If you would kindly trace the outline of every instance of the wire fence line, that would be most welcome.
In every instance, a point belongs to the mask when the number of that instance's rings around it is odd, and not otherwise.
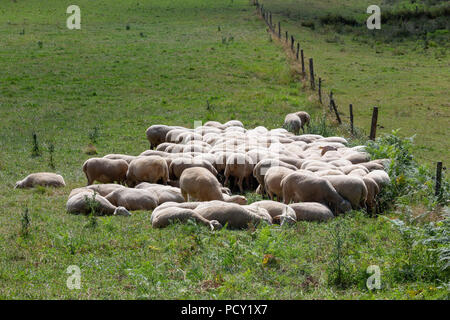
[[[311,57],[306,61],[304,50],[301,47],[300,42],[295,40],[294,36],[289,34],[288,30],[282,32],[280,20],[275,24],[272,12],[265,9],[263,4],[260,4],[258,0],[252,0],[252,4],[256,7],[257,13],[264,21],[268,27],[272,37],[276,37],[288,47],[294,59],[300,67],[298,71],[301,75],[303,83],[307,83],[309,78],[309,86],[312,91],[317,92],[318,97],[318,101],[323,107],[325,113],[328,105],[329,112],[334,114],[339,125],[343,125],[335,98],[334,94],[331,89],[328,95],[324,93],[323,86],[323,79],[317,76],[314,70],[314,59]],[[379,110],[377,106],[373,107],[372,115],[369,138],[371,140],[375,140]],[[436,164],[436,194],[438,194],[441,185],[440,180],[442,175],[443,165],[439,160]],[[354,122],[353,105],[349,104],[349,127],[352,137],[355,133]],[[432,163],[437,159],[427,159]]]

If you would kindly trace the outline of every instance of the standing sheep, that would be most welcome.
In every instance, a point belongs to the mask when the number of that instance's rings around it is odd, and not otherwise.
[[[163,157],[157,156],[148,156],[135,159],[130,163],[126,177],[126,181],[128,186],[133,187],[141,182],[145,182],[156,183],[161,180],[163,184],[166,184],[169,179],[169,172],[168,168],[167,163]]]
[[[95,158],[90,158],[84,163],[82,168],[88,180],[87,185],[92,185],[96,181],[103,183],[112,183],[117,182],[121,184],[125,182],[128,168],[128,164],[125,160],[119,159]]]
[[[300,111],[295,113],[300,119],[301,121],[301,127],[303,132],[305,132],[304,127],[305,125],[309,125],[311,118],[309,114],[307,112],[303,111]]]
[[[283,167],[270,167],[267,171],[264,177],[264,187],[268,194],[271,200],[274,200],[274,195],[276,195],[278,201],[282,201],[282,191],[281,182],[285,177],[295,171],[284,167]]]
[[[225,179],[224,185],[227,185],[230,175],[238,179],[237,183],[242,194],[244,191],[243,186],[243,182],[245,178],[248,187],[250,182],[249,178],[252,174],[254,166],[252,161],[250,157],[244,154],[240,153],[234,153],[228,157],[224,173]]]
[[[298,171],[290,174],[283,179],[281,183],[283,191],[284,204],[289,204],[293,200],[296,202],[318,202],[327,205],[334,210],[336,214],[340,212],[346,212],[351,210],[351,204],[346,200],[342,198],[328,180],[312,174],[308,174]]]
[[[296,135],[298,135],[300,130],[302,127],[302,122],[300,118],[294,113],[289,113],[291,114],[287,114],[284,120],[283,128],[287,129],[288,131],[292,132]]]
[[[200,167],[195,167],[184,170],[180,178],[180,186],[181,192],[185,200],[188,201],[188,195],[200,201],[206,201],[217,200],[242,204],[246,204],[247,202],[246,198],[242,196],[233,196],[225,199],[224,195],[222,192],[222,187],[215,176],[211,172],[204,168]]]
[[[155,148],[160,144],[166,141],[166,135],[169,131],[173,129],[173,127],[164,125],[151,125],[146,131],[146,135],[148,140],[150,144],[150,149],[154,149]]]
[[[346,199],[351,203],[353,209],[358,209],[362,206],[364,208],[366,203],[368,192],[367,188],[363,180],[357,176],[339,175],[331,175],[329,176],[323,176],[323,178],[327,179],[341,196]]]

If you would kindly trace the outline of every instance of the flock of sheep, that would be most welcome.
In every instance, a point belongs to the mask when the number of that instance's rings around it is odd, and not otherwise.
[[[256,224],[262,221],[281,224],[304,220],[324,221],[351,210],[362,208],[372,210],[376,203],[376,197],[382,187],[391,181],[385,171],[386,159],[370,160],[363,146],[347,147],[347,140],[341,137],[324,137],[313,134],[297,134],[309,123],[310,117],[306,112],[301,111],[286,116],[283,128],[269,130],[261,126],[247,130],[239,120],[232,120],[224,124],[212,120],[194,129],[176,126],[152,125],[145,131],[151,147],[138,156],[110,154],[100,158],[91,158],[84,163],[82,168],[87,178],[88,186],[72,189],[67,202],[67,212],[75,214],[87,214],[91,212],[94,202],[96,215],[131,215],[129,211],[140,210],[152,210],[151,221],[153,227],[164,227],[174,222],[183,222],[191,218],[215,230],[225,225],[231,228],[245,228],[251,223]],[[38,185],[58,187],[65,186],[63,177],[53,173],[35,173],[18,182],[15,187],[27,188]],[[255,191],[272,199],[260,201],[247,205],[247,199],[241,195],[232,195],[231,190],[239,190],[242,195],[245,190]]]

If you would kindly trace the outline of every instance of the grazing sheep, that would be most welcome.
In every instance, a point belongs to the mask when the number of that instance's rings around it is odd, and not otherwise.
[[[367,211],[370,212],[372,211],[376,204],[376,198],[378,194],[380,191],[380,189],[376,181],[369,177],[366,176],[362,177],[368,191],[366,202]]]
[[[154,193],[147,189],[122,188],[112,192],[105,197],[111,204],[124,207],[128,210],[132,211],[139,210],[152,210],[156,208],[158,204],[158,198]]]
[[[277,197],[278,201],[282,201],[282,193],[283,191],[281,185],[281,181],[288,175],[294,171],[290,169],[283,167],[270,167],[267,171],[264,177],[264,187],[268,194],[271,200],[274,200],[274,195],[278,196]]]
[[[285,162],[281,161],[277,159],[263,159],[256,164],[253,170],[253,175],[256,179],[260,186],[260,194],[264,194],[265,193],[264,184],[264,177],[266,173],[269,168],[277,166],[280,167],[284,167],[293,170],[294,170],[298,169],[294,166]]]
[[[198,160],[183,158],[175,158],[177,159],[173,159],[169,167],[169,178],[172,180],[178,180],[185,169],[195,167],[202,167],[210,171],[213,175],[217,176],[217,171],[210,162],[209,162],[205,160]]]
[[[252,175],[254,166],[252,161],[250,157],[244,154],[238,153],[234,153],[228,157],[224,173],[225,179],[224,185],[227,185],[230,175],[238,179],[237,184],[242,194],[244,191],[243,186],[243,182],[245,178],[248,187],[250,183],[249,177]]]
[[[173,129],[173,127],[164,125],[151,125],[146,131],[146,135],[148,140],[150,144],[150,149],[154,149],[155,148],[160,144],[166,141],[166,137],[167,133]]]
[[[311,118],[309,114],[307,112],[303,111],[300,111],[295,113],[300,119],[301,121],[301,127],[303,132],[305,131],[304,128],[305,125],[309,125]]]
[[[295,212],[297,221],[326,221],[330,219],[334,218],[334,216],[330,209],[326,206],[320,203],[314,202],[303,202],[301,203],[294,203],[289,205]]]
[[[288,131],[292,132],[296,135],[300,134],[299,133],[299,131],[302,127],[302,122],[300,118],[294,113],[289,113],[291,114],[287,114],[284,120],[283,128],[287,129]]]
[[[136,156],[127,155],[123,154],[107,154],[109,155],[105,155],[103,158],[114,160],[120,159],[125,160],[128,164],[133,160],[137,158]]]
[[[208,220],[203,217],[197,213],[190,209],[185,208],[173,207],[168,207],[152,213],[152,218],[151,220],[153,228],[163,228],[168,226],[172,223],[177,222],[185,222],[190,219],[210,227],[212,231],[213,230],[221,229],[222,225],[216,220]]]
[[[351,203],[353,209],[359,209],[360,207],[364,208],[367,199],[368,191],[366,186],[364,182],[361,178],[355,176],[343,175],[333,175],[329,176],[322,176],[326,179],[332,184],[335,189],[340,195]]]
[[[119,159],[96,158],[92,158],[85,161],[82,168],[88,180],[87,185],[92,185],[96,181],[103,183],[112,183],[117,182],[121,184],[125,182],[128,168],[128,164],[125,160]]]
[[[283,194],[284,203],[289,204],[293,200],[296,202],[317,202],[325,204],[334,209],[335,213],[351,211],[351,204],[346,200],[342,198],[328,180],[312,174],[307,174],[303,172],[297,171],[290,174],[283,179],[281,183]]]
[[[259,214],[252,210],[248,210],[239,205],[235,204],[218,201],[213,201],[198,206],[194,211],[208,220],[216,220],[223,226],[227,225],[230,229],[238,229],[247,228],[250,223],[257,224],[263,221],[265,221],[270,224],[271,222],[271,218],[269,214],[265,215],[262,213]]]
[[[366,167],[369,171],[380,170],[384,170],[384,166],[381,164],[377,162],[373,161],[368,161],[370,162],[363,162],[358,165],[360,165]]]
[[[279,224],[289,223],[297,221],[295,211],[287,205],[282,203],[269,200],[264,200],[255,202],[250,205],[251,207],[264,208],[269,214],[272,218],[274,223],[281,223]]]
[[[204,201],[219,200],[229,202],[234,202],[242,204],[246,204],[247,202],[244,196],[234,196],[226,198],[222,192],[222,187],[215,176],[211,172],[204,168],[200,167],[195,167],[184,170],[180,178],[180,189],[185,201],[188,201],[188,195],[200,201]]]
[[[63,187],[66,185],[64,180],[62,176],[54,173],[44,172],[38,173],[33,173],[24,178],[23,180],[17,181],[14,188],[32,188],[36,186],[51,187]]]
[[[123,207],[117,207],[112,204],[105,198],[99,195],[95,194],[95,196],[91,191],[87,191],[78,193],[69,198],[66,205],[67,212],[73,214],[90,214],[92,210],[91,204],[95,202],[95,214],[100,215],[116,215],[129,216],[132,214]]]
[[[132,161],[129,166],[128,171],[126,175],[126,181],[128,186],[133,187],[141,182],[145,182],[156,183],[161,180],[163,184],[166,184],[169,179],[169,172],[168,168],[167,163],[162,157],[158,156],[148,156],[146,157],[138,158]]]
[[[366,177],[373,179],[377,184],[380,190],[381,190],[383,186],[390,184],[390,179],[388,174],[383,170],[374,170],[367,174]]]

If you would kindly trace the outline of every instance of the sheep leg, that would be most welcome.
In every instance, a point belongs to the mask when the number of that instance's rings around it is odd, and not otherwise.
[[[243,190],[243,177],[239,177],[238,181],[238,185],[241,193],[245,192]]]
[[[188,202],[189,198],[188,199],[188,195],[185,190],[181,189],[181,191],[182,195],[185,200],[185,202]]]

